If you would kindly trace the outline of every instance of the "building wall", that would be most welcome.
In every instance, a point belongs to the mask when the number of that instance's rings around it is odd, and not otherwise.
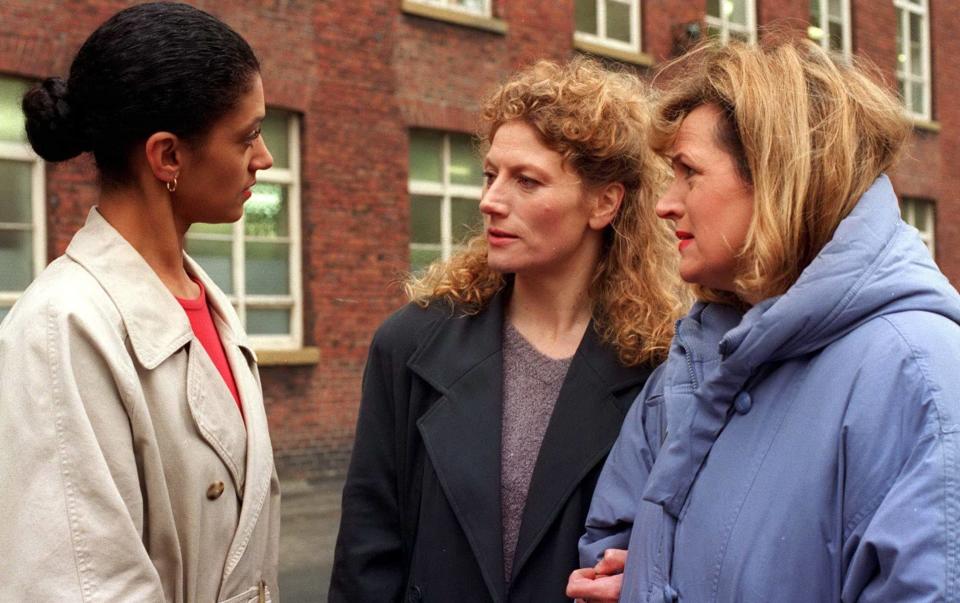
[[[378,2],[287,0],[193,1],[222,18],[244,35],[261,56],[267,104],[301,114],[302,202],[305,345],[316,347],[319,361],[299,365],[264,366],[261,371],[280,472],[314,478],[343,472],[349,455],[367,345],[377,324],[404,301],[397,285],[408,266],[409,213],[407,161],[409,129],[415,127],[467,133],[475,132],[480,99],[515,69],[540,58],[564,59],[573,55],[573,2],[494,0],[494,16],[507,25],[504,34],[404,12],[400,1]],[[960,5],[954,0],[930,0],[934,115],[940,131],[917,127],[903,163],[892,175],[899,193],[937,202],[937,260],[954,283],[960,282],[960,202],[960,173],[951,160],[960,156],[960,109],[955,99],[960,92],[960,38],[953,31],[960,23]],[[0,74],[34,78],[66,74],[71,57],[88,34],[111,13],[132,3],[115,0],[6,0],[0,4]],[[98,194],[91,160],[82,158],[47,168],[49,258],[61,254]],[[702,22],[706,2],[641,1],[642,50],[657,63],[671,58]],[[872,61],[886,80],[894,83],[895,23],[892,1],[852,0],[854,51]],[[809,0],[758,0],[758,24],[804,35]]]

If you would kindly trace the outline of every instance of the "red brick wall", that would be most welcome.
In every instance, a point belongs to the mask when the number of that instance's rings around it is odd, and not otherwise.
[[[195,4],[217,14],[243,34],[261,56],[267,102],[302,114],[302,198],[305,343],[319,348],[319,364],[297,367],[265,367],[261,369],[278,463],[284,474],[312,477],[343,472],[352,440],[363,365],[370,336],[381,320],[404,301],[396,285],[408,264],[407,144],[411,126],[474,133],[479,100],[514,69],[542,57],[558,59],[572,56],[573,2],[494,0],[494,14],[509,26],[505,35],[403,13],[398,2],[231,1],[195,0]],[[960,281],[960,254],[952,250],[960,240],[960,173],[951,160],[960,156],[960,117],[955,99],[960,93],[960,35],[960,4],[953,0],[931,0],[935,117],[942,131],[917,130],[904,163],[893,175],[900,194],[929,197],[938,203],[938,261],[955,283]],[[0,73],[35,78],[65,73],[78,45],[103,19],[131,2],[116,0],[6,0],[0,4]],[[47,168],[49,250],[51,258],[61,253],[98,195],[91,161],[82,159]],[[874,60],[888,81],[894,81],[895,27],[892,0],[852,0],[854,50]],[[702,21],[706,1],[641,0],[643,50],[659,62],[672,57],[680,29]],[[808,0],[758,0],[758,24],[805,31]]]

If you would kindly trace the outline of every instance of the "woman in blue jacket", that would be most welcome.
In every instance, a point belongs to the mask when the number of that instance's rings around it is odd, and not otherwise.
[[[816,45],[797,40],[762,47],[704,46],[673,65],[677,74],[658,109],[657,147],[673,164],[675,179],[655,210],[676,228],[681,277],[693,286],[699,301],[678,325],[667,362],[654,373],[630,412],[599,480],[580,547],[582,568],[571,575],[567,595],[592,600],[655,601],[953,601],[960,595],[960,300],[913,229],[900,220],[896,196],[886,175],[910,131],[896,99],[854,67],[834,63]]]

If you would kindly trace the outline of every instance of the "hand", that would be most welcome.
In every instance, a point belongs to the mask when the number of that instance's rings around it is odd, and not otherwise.
[[[573,571],[569,579],[566,591],[567,597],[576,598],[578,603],[614,603],[618,601],[622,586],[623,573],[628,551],[619,549],[609,549],[604,552],[603,558],[592,568],[584,568]]]

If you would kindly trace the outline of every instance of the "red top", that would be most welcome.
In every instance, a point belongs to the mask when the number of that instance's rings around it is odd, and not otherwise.
[[[204,288],[201,282],[194,280],[201,290],[198,298],[191,300],[176,298],[188,316],[193,332],[216,367],[234,398],[242,417],[243,413],[242,405],[231,369],[227,361],[224,348],[214,324],[209,306],[208,306]]]

